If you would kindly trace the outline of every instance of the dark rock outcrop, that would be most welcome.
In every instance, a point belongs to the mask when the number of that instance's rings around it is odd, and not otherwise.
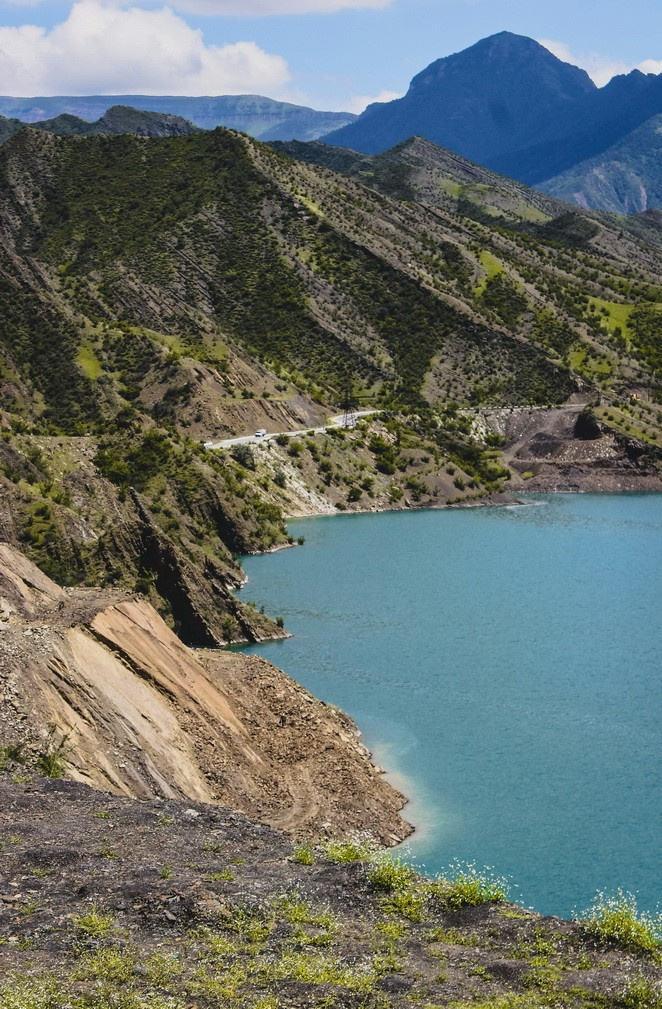
[[[573,432],[574,437],[581,440],[596,440],[602,436],[602,429],[593,411],[589,409],[584,409],[577,417]]]

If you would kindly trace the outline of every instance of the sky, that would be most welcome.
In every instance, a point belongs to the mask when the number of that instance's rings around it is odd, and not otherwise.
[[[411,78],[435,59],[458,51],[491,34],[506,30],[538,39],[562,59],[586,69],[600,87],[613,76],[635,68],[662,74],[662,0],[361,0],[170,0],[167,6],[158,0],[0,0],[0,94],[18,96],[104,94],[173,94],[204,95],[254,93],[323,109],[359,112],[371,101],[387,101],[405,92]]]

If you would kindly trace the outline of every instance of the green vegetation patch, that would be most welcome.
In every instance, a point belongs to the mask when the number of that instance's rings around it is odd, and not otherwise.
[[[504,264],[495,256],[490,252],[486,250],[481,250],[479,257],[479,261],[485,272],[485,274],[476,287],[475,292],[477,295],[481,295],[485,288],[487,281],[500,273],[504,270]]]
[[[635,953],[654,955],[659,961],[662,944],[662,913],[650,914],[638,910],[636,897],[632,894],[619,889],[615,894],[607,895],[599,893],[591,907],[585,911],[581,917],[585,931],[599,941],[609,944],[614,944]]]
[[[589,295],[588,302],[605,320],[609,329],[612,333],[618,330],[624,332],[635,306],[631,304],[616,302],[610,302]]]
[[[511,328],[515,328],[519,320],[528,307],[528,301],[523,291],[507,274],[500,272],[488,277],[480,294],[481,304],[489,311],[494,313],[502,323]]]
[[[608,358],[595,352],[593,349],[585,344],[570,352],[568,356],[569,365],[573,370],[590,379],[605,378],[611,375],[613,370],[612,364]]]
[[[651,370],[659,373],[662,368],[662,304],[647,305],[642,304],[636,306],[632,311],[629,317],[628,324],[633,349],[642,359]]]
[[[102,365],[95,353],[92,347],[88,344],[84,344],[80,346],[76,355],[76,361],[88,379],[95,381],[100,377],[103,371]]]

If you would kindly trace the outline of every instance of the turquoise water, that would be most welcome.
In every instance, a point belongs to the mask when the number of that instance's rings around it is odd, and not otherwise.
[[[660,687],[662,611],[662,495],[563,495],[532,499],[525,507],[344,516],[290,522],[291,533],[306,538],[305,547],[242,561],[251,581],[242,596],[283,617],[295,638],[248,649],[268,658],[320,697],[345,709],[357,722],[376,758],[403,779],[412,802],[406,813],[418,829],[410,845],[413,857],[435,872],[456,858],[490,866],[513,879],[518,899],[542,912],[566,915],[589,905],[596,891],[621,887],[639,893],[641,905],[652,909],[660,899]]]

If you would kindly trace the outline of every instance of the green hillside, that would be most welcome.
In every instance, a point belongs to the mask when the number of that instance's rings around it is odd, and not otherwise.
[[[0,147],[0,422],[0,535],[18,542],[49,573],[65,583],[129,584],[148,594],[187,642],[201,645],[277,633],[267,618],[234,600],[232,589],[242,578],[234,555],[284,544],[290,480],[341,510],[368,501],[464,502],[502,492],[509,474],[499,461],[498,437],[475,433],[470,410],[560,404],[578,390],[586,398],[602,396],[615,430],[657,444],[661,414],[646,402],[659,396],[660,252],[607,217],[586,216],[497,176],[477,176],[470,163],[449,164],[447,154],[415,142],[366,164],[338,152],[350,177],[290,157],[239,134],[221,130],[150,139],[133,135],[65,137],[25,127]],[[370,430],[274,445],[274,463],[248,452],[208,452],[202,443],[270,425],[272,431],[314,427],[341,409],[350,388],[357,404],[386,412]]]

